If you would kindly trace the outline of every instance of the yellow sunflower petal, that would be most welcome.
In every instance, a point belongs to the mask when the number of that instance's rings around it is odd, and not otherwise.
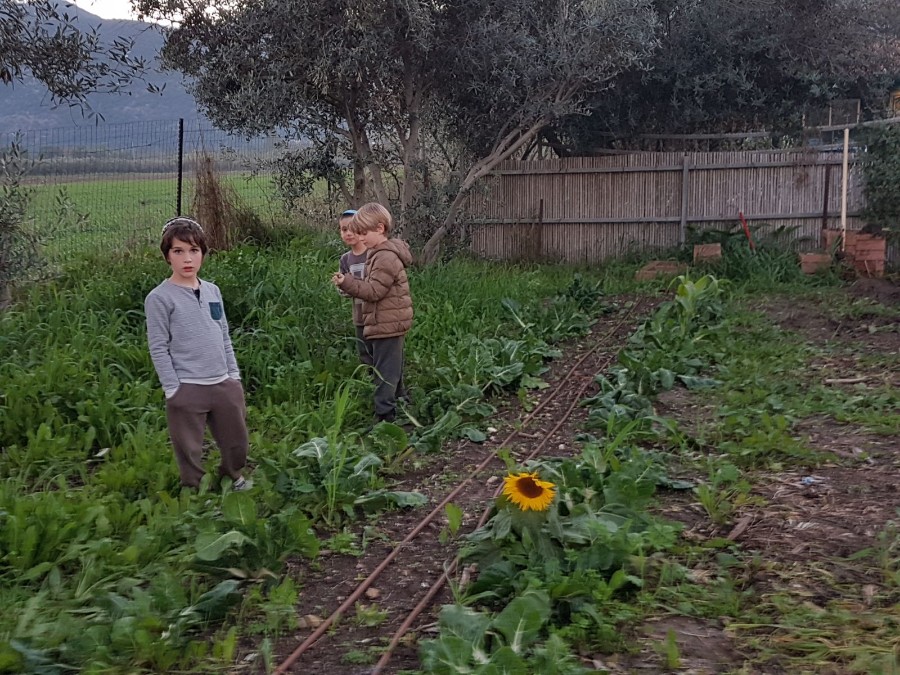
[[[555,485],[551,482],[540,480],[536,472],[531,473],[523,472],[518,474],[510,474],[504,478],[504,485],[503,494],[522,511],[532,510],[541,511],[548,509],[555,495]]]

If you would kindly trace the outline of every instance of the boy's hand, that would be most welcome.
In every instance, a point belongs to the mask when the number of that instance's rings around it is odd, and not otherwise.
[[[345,275],[339,272],[339,273],[334,274],[331,280],[334,285],[339,287],[344,280]]]

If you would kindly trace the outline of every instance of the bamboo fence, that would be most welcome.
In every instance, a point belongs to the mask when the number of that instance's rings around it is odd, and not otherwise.
[[[726,229],[738,225],[741,212],[751,227],[760,226],[761,231],[789,227],[805,251],[822,246],[822,229],[841,227],[842,152],[807,148],[802,150],[690,152],[643,152],[605,156],[505,162],[473,191],[467,210],[472,252],[486,257],[592,263],[638,250],[670,249],[686,242],[690,229]],[[859,215],[863,205],[861,171],[851,153],[848,172],[847,229],[860,229],[864,224]]]

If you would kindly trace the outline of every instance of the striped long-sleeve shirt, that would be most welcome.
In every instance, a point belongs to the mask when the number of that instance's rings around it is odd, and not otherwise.
[[[240,379],[240,374],[232,346],[220,288],[211,282],[201,281],[198,291],[165,280],[151,291],[145,301],[148,341],[151,358],[167,397],[173,395],[181,383],[200,384],[215,384],[229,378]]]

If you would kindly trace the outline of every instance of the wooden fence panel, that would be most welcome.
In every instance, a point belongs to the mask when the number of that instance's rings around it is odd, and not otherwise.
[[[473,192],[467,208],[472,251],[487,257],[506,259],[547,259],[588,264],[633,251],[671,248],[684,241],[688,228],[725,228],[737,225],[740,211],[752,225],[764,224],[763,232],[787,226],[801,239],[800,248],[818,248],[823,226],[840,227],[841,153],[802,150],[792,151],[694,152],[650,152],[591,157],[505,162]],[[859,216],[863,203],[859,168],[852,162],[849,177],[848,202],[848,228],[859,229],[863,224]]]

